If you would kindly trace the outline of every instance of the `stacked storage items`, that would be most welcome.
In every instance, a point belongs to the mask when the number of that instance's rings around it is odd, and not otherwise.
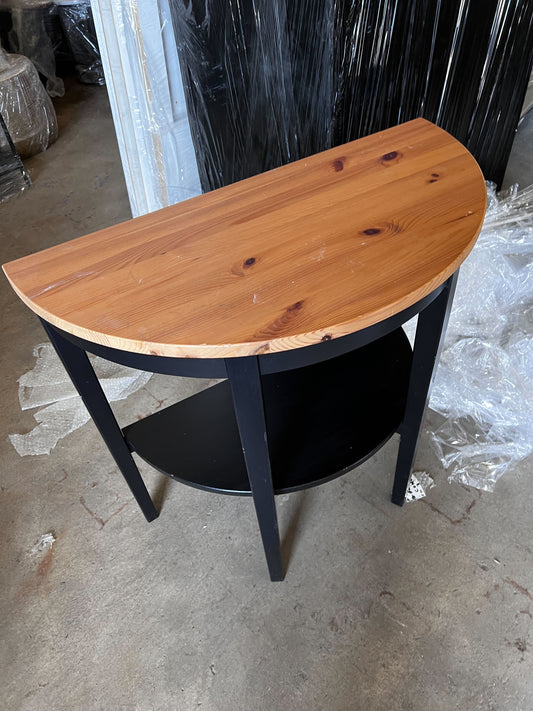
[[[57,121],[55,111],[50,98],[46,92],[33,63],[28,58],[21,55],[9,55],[0,48],[0,111],[15,147],[21,157],[26,158],[44,150],[57,139]]]
[[[501,184],[533,62],[533,0],[323,0],[170,0],[193,138],[204,191],[420,116],[439,124],[466,145],[478,160],[486,178]]]

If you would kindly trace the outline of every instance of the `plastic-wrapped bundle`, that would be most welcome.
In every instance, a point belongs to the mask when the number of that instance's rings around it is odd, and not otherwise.
[[[19,193],[31,185],[30,180],[15,149],[4,122],[0,113],[0,203]]]
[[[0,48],[0,110],[16,149],[22,158],[28,157],[44,150],[57,139],[57,119],[53,105],[42,84],[36,69],[28,58],[18,55],[9,55]]]
[[[64,85],[62,79],[56,76],[55,44],[60,42],[58,21],[54,6],[51,0],[0,0],[0,8],[10,10],[12,27],[9,32],[9,47],[13,53],[24,55],[30,59],[36,68],[46,79],[46,88],[50,96],[64,96]]]
[[[333,37],[332,2],[307,2],[303,0],[256,0],[245,2],[238,0],[193,0],[189,2],[178,0],[171,6],[191,126],[203,190],[209,190],[250,176],[331,146],[333,107],[334,103],[333,68],[331,64]]]
[[[90,0],[53,0],[58,7],[61,24],[75,61],[76,72],[81,83],[103,85],[105,81],[101,59],[97,41],[91,8]]]
[[[166,0],[94,0],[92,7],[105,73],[108,78],[108,91],[122,163],[133,215],[137,216],[192,197],[201,193],[196,157],[192,143],[173,29]]]
[[[514,187],[507,196],[497,197],[493,186],[489,186],[489,205],[483,229],[474,250],[462,267],[447,336],[446,347],[441,357],[431,396],[430,407],[445,417],[444,421],[432,434],[443,464],[450,470],[450,479],[490,491],[501,476],[519,461],[533,452],[533,186],[519,192]]]
[[[203,189],[211,189],[419,116],[441,125],[467,146],[477,159],[487,178],[501,183],[533,61],[533,0],[302,0],[172,0],[171,6],[192,131]]]

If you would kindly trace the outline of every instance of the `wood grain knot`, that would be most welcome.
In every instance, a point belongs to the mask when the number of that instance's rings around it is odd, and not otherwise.
[[[293,328],[294,328],[294,320],[298,315],[304,305],[304,300],[301,300],[291,305],[286,307],[282,314],[271,323],[260,330],[254,333],[254,339],[272,338],[272,336],[278,336]]]
[[[267,343],[266,344],[262,344],[253,350],[252,354],[254,355],[258,355],[265,354],[270,352],[270,345],[271,344]]]
[[[440,177],[438,173],[433,173],[432,172],[431,177],[428,181],[429,183],[433,183],[437,182],[438,178]]]
[[[345,159],[346,158],[342,157],[333,161],[332,165],[335,172],[339,172],[343,170],[344,166]]]
[[[332,338],[331,334],[325,334],[321,339],[322,342],[324,342],[332,340]]]
[[[382,230],[378,228],[367,228],[361,232],[361,234],[370,236],[379,234],[383,231]]]
[[[255,257],[250,257],[243,262],[243,268],[248,268],[252,266],[256,263],[256,261]]]
[[[299,310],[303,307],[304,301],[305,300],[300,300],[287,308],[287,313],[289,313],[294,312]]]
[[[390,166],[391,164],[399,162],[403,155],[400,151],[392,151],[381,156],[380,163],[385,166]]]

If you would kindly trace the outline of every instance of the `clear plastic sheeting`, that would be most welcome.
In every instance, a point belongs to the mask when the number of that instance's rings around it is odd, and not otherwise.
[[[331,147],[333,143],[335,105],[334,60],[335,12],[332,0],[244,0],[171,0],[171,7],[191,126],[198,162],[198,167],[204,191],[220,187]]]
[[[191,137],[174,35],[167,0],[93,0],[92,7],[103,62],[114,123],[133,215],[138,216],[195,196],[201,192],[196,159]]]
[[[533,0],[169,0],[202,190],[207,191],[420,116],[445,128],[472,151],[488,179],[501,182],[519,118],[533,59]]]
[[[59,13],[62,28],[75,61],[76,72],[80,82],[87,84],[104,85],[105,81],[101,58],[98,46],[92,13],[90,0],[55,0]]]
[[[57,137],[57,119],[53,105],[42,84],[36,69],[28,58],[20,55],[8,54],[0,47],[0,113],[3,117],[12,140],[17,151],[22,158],[29,157],[46,149]]]
[[[136,216],[248,177],[420,116],[439,124],[466,145],[478,160],[487,178],[501,183],[516,129],[533,60],[533,0],[91,0],[132,211]]]
[[[12,27],[9,33],[9,47],[14,53],[26,56],[31,60],[38,71],[46,80],[46,90],[51,97],[63,96],[65,92],[63,80],[56,75],[56,65],[54,41],[57,35],[57,29],[54,25],[54,14],[55,8],[51,0],[0,0],[0,9],[10,10]]]
[[[516,186],[505,194],[497,196],[493,185],[488,186],[488,208],[483,228],[475,248],[461,269],[444,351],[441,357],[431,395],[430,407],[445,418],[432,435],[443,465],[449,470],[449,479],[492,492],[498,479],[518,462],[533,453],[533,186],[518,192]]]
[[[37,426],[26,434],[13,434],[8,437],[20,456],[49,454],[59,440],[80,427],[89,420],[90,416],[68,377],[64,368],[50,343],[44,343],[35,347],[34,352],[36,363],[33,369],[19,378],[19,398],[22,410],[41,407],[34,415]],[[151,374],[143,371],[137,371],[96,357],[90,356],[94,368],[107,399],[111,402],[124,399],[141,388],[149,381]]]

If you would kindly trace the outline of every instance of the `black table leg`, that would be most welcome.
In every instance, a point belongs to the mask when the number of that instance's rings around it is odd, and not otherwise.
[[[419,313],[413,355],[408,394],[403,420],[398,431],[401,436],[392,495],[392,502],[398,505],[403,505],[411,471],[417,448],[422,424],[429,397],[432,382],[443,343],[454,294],[458,273],[457,271],[446,283],[444,289],[435,300]]]
[[[260,530],[270,575],[272,581],[282,581],[284,576],[281,554],[281,550],[268,447],[259,362],[257,357],[226,358],[226,366],[231,388],[237,422],[244,456]]]
[[[154,520],[158,514],[138,470],[105,395],[96,376],[85,351],[64,338],[48,323],[41,319],[46,332],[74,385],[118,466],[142,511],[148,521]]]

